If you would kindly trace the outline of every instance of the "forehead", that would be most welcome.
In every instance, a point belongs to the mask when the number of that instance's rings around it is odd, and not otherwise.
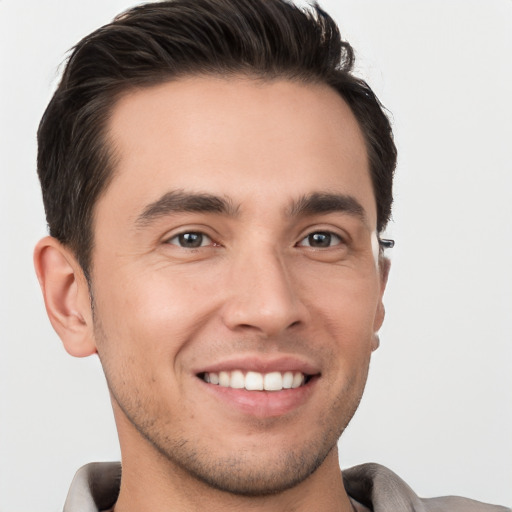
[[[116,154],[114,177],[98,207],[101,211],[103,202],[129,203],[134,216],[163,194],[177,190],[197,191],[231,198],[240,208],[261,207],[261,201],[282,206],[302,196],[319,191],[353,195],[362,204],[371,223],[375,224],[375,205],[368,168],[367,153],[363,135],[349,107],[336,91],[324,84],[308,84],[283,80],[266,81],[243,78],[189,77],[130,92],[124,95],[114,107],[108,126],[108,136]]]

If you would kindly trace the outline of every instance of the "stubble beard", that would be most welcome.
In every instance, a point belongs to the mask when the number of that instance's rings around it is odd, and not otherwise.
[[[242,452],[222,454],[215,453],[204,439],[190,438],[174,428],[172,420],[164,421],[165,415],[147,405],[152,402],[140,393],[136,386],[128,386],[123,376],[116,380],[117,373],[99,354],[112,399],[130,424],[168,464],[171,469],[170,473],[185,475],[213,489],[239,496],[260,497],[279,494],[298,485],[314,473],[322,464],[328,455],[336,448],[338,440],[352,418],[359,404],[366,382],[368,369],[348,381],[323,416],[310,420],[311,432],[316,432],[313,437],[285,452],[269,449],[263,454],[264,444],[250,447]],[[96,316],[95,332],[96,338],[106,341],[106,336]],[[308,429],[307,423],[301,428]]]
[[[337,399],[337,407],[333,407],[334,411],[343,411],[342,415],[331,413],[312,431],[318,432],[315,437],[310,439],[288,451],[267,449],[264,443],[258,446],[250,446],[247,450],[234,453],[217,453],[203,439],[187,438],[183,432],[176,432],[172,425],[167,426],[165,422],[159,421],[158,414],[144,410],[142,403],[133,396],[124,396],[114,387],[106,376],[113,399],[126,418],[136,430],[158,453],[171,469],[169,473],[177,477],[181,475],[196,480],[209,488],[239,496],[256,497],[276,495],[294,487],[303,482],[317,470],[332,451],[336,449],[337,442],[356,410],[361,396],[351,403],[347,403],[345,392],[340,393]]]

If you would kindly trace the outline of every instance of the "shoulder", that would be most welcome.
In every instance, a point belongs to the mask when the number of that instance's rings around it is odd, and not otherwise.
[[[100,510],[109,510],[115,503],[118,496],[121,477],[121,464],[118,462],[94,462],[81,467],[76,473],[69,490],[64,507],[63,512],[96,512]]]
[[[375,512],[387,512],[391,510],[395,512],[512,512],[510,508],[487,504],[464,498],[451,496],[427,499],[419,497],[401,478],[388,468],[374,463],[370,463],[343,470],[343,477],[345,488],[350,496]]]

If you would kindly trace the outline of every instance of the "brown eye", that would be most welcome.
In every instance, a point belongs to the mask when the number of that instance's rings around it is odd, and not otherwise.
[[[333,233],[329,232],[320,232],[312,232],[302,240],[299,245],[307,247],[318,248],[329,248],[338,245],[342,244],[342,239],[337,235]]]
[[[197,232],[186,232],[177,235],[168,240],[169,244],[180,246],[178,247],[193,249],[210,245],[212,244],[212,240],[208,236],[203,233]]]

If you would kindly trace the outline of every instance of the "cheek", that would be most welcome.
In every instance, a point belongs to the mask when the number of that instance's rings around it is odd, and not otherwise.
[[[197,300],[197,291],[194,285],[180,286],[179,276],[171,280],[160,273],[131,273],[136,276],[124,280],[123,275],[112,275],[102,281],[109,284],[103,287],[99,278],[94,290],[95,302],[95,323],[101,327],[104,336],[98,336],[98,350],[114,352],[116,357],[125,359],[126,363],[142,365],[150,361],[165,364],[172,362],[181,348],[200,326],[202,314],[200,301]]]
[[[315,336],[319,339],[326,339],[332,354],[333,367],[334,371],[328,377],[333,387],[345,386],[350,382],[358,388],[364,385],[373,348],[374,338],[374,324],[379,302],[378,279],[371,280],[354,278],[349,280],[345,275],[343,278],[326,280],[321,290],[317,288],[310,288],[308,309],[313,313],[311,317],[315,319]]]
[[[377,276],[373,279],[368,279],[357,277],[335,276],[330,279],[323,280],[321,287],[317,286],[308,286],[303,295],[308,298],[308,309],[315,312],[315,316],[321,317],[324,325],[337,338],[348,345],[353,344],[359,345],[365,338],[373,334],[375,320],[378,314],[380,301],[378,281]]]

